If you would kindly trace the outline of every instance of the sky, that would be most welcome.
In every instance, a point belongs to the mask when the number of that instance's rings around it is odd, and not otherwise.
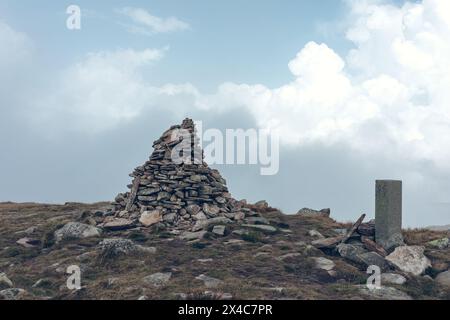
[[[152,150],[152,143],[169,127],[187,117],[203,121],[205,128],[231,129],[250,128],[270,130],[280,135],[280,169],[277,175],[261,177],[259,167],[254,165],[217,165],[235,198],[256,201],[263,199],[287,213],[295,213],[303,207],[331,208],[333,217],[341,221],[356,220],[362,212],[374,218],[375,179],[399,179],[403,181],[403,214],[405,227],[450,224],[450,104],[450,2],[446,0],[394,1],[387,0],[221,1],[194,0],[190,1],[18,1],[0,0],[0,201],[63,203],[67,201],[93,202],[113,199],[117,193],[125,191],[133,168],[145,162]],[[69,30],[66,25],[69,5],[78,5],[81,10],[81,30]]]

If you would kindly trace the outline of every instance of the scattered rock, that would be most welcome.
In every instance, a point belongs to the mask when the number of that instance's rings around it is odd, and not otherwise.
[[[102,227],[105,229],[112,231],[116,231],[128,229],[135,227],[135,223],[131,220],[123,218],[117,218],[103,224]]]
[[[348,230],[344,228],[335,228],[337,229],[332,229],[332,231],[341,236],[345,236],[348,232]]]
[[[271,224],[270,223],[266,218],[262,217],[249,217],[245,219],[245,222],[248,224],[267,225]]]
[[[196,232],[185,232],[180,235],[179,238],[186,241],[199,240],[204,239],[206,235],[209,232],[205,231],[200,231]]]
[[[315,258],[311,258],[315,261],[315,264],[316,268],[321,269],[326,271],[330,271],[335,268],[335,264],[332,260],[322,257],[313,257]]]
[[[26,292],[24,289],[16,288],[9,288],[11,289],[7,289],[0,291],[0,300],[18,300],[26,294]]]
[[[361,224],[357,229],[357,233],[364,236],[375,236],[375,222],[373,221],[374,222],[365,223]]]
[[[32,287],[33,288],[41,288],[48,287],[52,285],[52,282],[48,279],[40,279],[34,283]]]
[[[223,284],[223,281],[212,277],[207,276],[203,274],[198,276],[194,279],[201,281],[203,281],[204,285],[208,288],[215,288]]]
[[[450,288],[450,270],[439,274],[436,278],[436,282],[445,287]]]
[[[215,217],[217,218],[213,218],[205,220],[201,220],[197,221],[192,230],[193,232],[208,228],[209,226],[217,224],[231,224],[232,222],[231,220],[225,217]]]
[[[311,243],[314,246],[321,249],[326,249],[333,248],[344,239],[345,236],[339,236],[335,237],[316,240]]]
[[[114,257],[124,255],[128,255],[133,253],[142,252],[149,253],[151,254],[156,253],[156,248],[152,247],[145,247],[137,245],[130,240],[126,239],[118,238],[112,238],[110,239],[105,239],[99,243],[100,255],[105,258],[108,257]]]
[[[13,286],[13,282],[9,279],[5,273],[0,273],[0,287],[3,287],[1,286],[12,288]]]
[[[272,226],[268,225],[253,225],[245,224],[241,226],[244,227],[261,231],[269,233],[273,233],[277,232],[278,229]]]
[[[149,227],[162,221],[163,219],[162,215],[160,210],[154,210],[152,211],[144,211],[141,215],[139,221],[141,224],[147,227]]]
[[[276,258],[279,261],[283,261],[288,259],[295,258],[301,256],[303,256],[299,253],[290,253],[286,254]]]
[[[390,267],[388,263],[385,258],[374,252],[368,252],[361,247],[356,245],[342,243],[337,246],[337,251],[342,257],[346,259],[362,266],[365,268],[371,265],[375,265],[379,267],[383,270],[388,270]]]
[[[318,238],[323,239],[325,238],[321,233],[316,230],[312,229],[314,230],[309,230],[308,233],[309,236]]]
[[[268,201],[262,200],[257,202],[253,205],[259,209],[267,209],[269,206],[267,202]]]
[[[427,268],[431,267],[431,263],[429,259],[424,255],[425,248],[421,246],[400,246],[395,249],[395,251],[385,258],[392,263],[402,271],[411,273],[418,276],[424,273]]]
[[[40,241],[35,239],[27,238],[20,238],[16,243],[26,248],[33,248],[37,247],[40,243]]]
[[[428,245],[436,248],[442,250],[447,248],[448,246],[449,248],[449,238],[441,238],[443,239],[439,239],[432,241],[429,242]]]
[[[148,284],[154,287],[159,288],[164,286],[168,283],[172,276],[172,273],[156,273],[146,277],[143,279],[144,283]]]
[[[302,208],[304,209],[299,210],[297,214],[303,216],[313,216],[311,217],[318,216],[322,216],[329,217],[330,215],[330,209],[323,209],[319,211],[307,208]]]
[[[383,273],[381,276],[381,285],[390,284],[399,285],[403,285],[407,280],[405,277],[399,274],[391,273]]]
[[[77,222],[69,222],[63,227],[55,232],[54,235],[57,243],[63,240],[83,239],[81,238],[97,237],[101,235],[101,231],[100,229],[90,225],[84,224]]]
[[[397,289],[391,287],[383,286],[381,288],[377,289],[370,289],[365,285],[358,285],[357,288],[359,289],[360,293],[365,295],[372,299],[377,300],[413,300],[410,296],[403,292]]]
[[[215,261],[211,258],[206,258],[208,259],[197,259],[198,262],[203,263],[209,263]]]
[[[217,225],[216,227],[215,225],[212,231],[212,233],[213,233],[219,236],[224,236],[226,231],[226,226],[221,225]]]

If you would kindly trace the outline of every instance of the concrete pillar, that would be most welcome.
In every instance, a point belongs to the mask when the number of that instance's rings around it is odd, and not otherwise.
[[[388,180],[376,180],[376,202],[375,206],[376,216],[376,242],[388,250],[392,249],[403,244],[402,227],[402,181]]]

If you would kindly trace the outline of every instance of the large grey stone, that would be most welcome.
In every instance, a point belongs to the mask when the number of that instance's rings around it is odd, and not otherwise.
[[[344,258],[350,261],[367,268],[368,266],[375,265],[379,267],[383,270],[389,270],[389,264],[386,259],[374,252],[368,252],[364,249],[362,247],[350,244],[338,244],[337,249],[338,253]]]
[[[402,271],[411,273],[415,275],[420,275],[424,273],[427,268],[431,267],[431,263],[429,259],[424,255],[424,247],[420,246],[402,246],[396,248],[393,253],[385,258],[396,266]]]
[[[441,250],[446,248],[449,247],[449,238],[445,237],[445,238],[434,240],[429,242],[428,245],[436,248]]]
[[[381,285],[389,284],[402,285],[405,283],[406,283],[407,279],[403,276],[399,274],[391,273],[383,273],[381,276]]]
[[[334,269],[335,265],[335,264],[332,260],[322,257],[313,257],[312,259],[314,260],[316,268],[321,269],[326,271],[330,271]]]
[[[154,210],[152,211],[144,211],[141,215],[139,222],[143,225],[147,227],[151,226],[158,223],[162,221],[162,215],[160,210]]]
[[[169,281],[172,275],[172,273],[156,273],[154,274],[153,274],[144,278],[143,280],[145,283],[157,288],[159,288],[165,286]]]
[[[98,247],[99,247],[100,252],[103,257],[112,257],[126,255],[139,252],[144,253],[156,253],[156,248],[152,247],[146,247],[136,244],[132,241],[128,239],[116,238],[111,238],[109,239],[105,239],[99,243]]]
[[[388,180],[376,180],[376,201],[375,205],[376,217],[375,221],[376,229],[376,242],[382,246],[387,250],[394,248],[403,244],[402,229],[402,181]]]
[[[0,291],[0,300],[17,300],[21,298],[27,292],[23,289],[19,288],[9,288],[11,289],[7,289]]]
[[[273,233],[277,232],[277,228],[274,227],[269,225],[253,225],[245,224],[241,226],[247,228],[252,229],[269,233]]]
[[[77,222],[70,222],[54,233],[56,241],[59,242],[63,240],[78,239],[92,237],[101,236],[101,231],[100,229],[90,225],[84,224]]]
[[[223,282],[224,281],[211,277],[207,276],[203,274],[198,276],[195,279],[202,281],[207,288],[215,288],[222,284]]]
[[[205,220],[198,220],[194,226],[192,230],[193,232],[208,228],[209,226],[217,224],[229,224],[233,222],[229,219],[224,217],[215,217],[217,218],[213,218]]]
[[[308,208],[303,208],[297,212],[298,215],[308,217],[313,217],[317,216],[328,217],[330,216],[330,209],[323,209],[319,211]]]
[[[5,273],[0,273],[0,287],[3,286],[5,286],[11,288],[13,287],[13,282],[9,279]]]
[[[391,287],[383,286],[381,288],[377,289],[370,289],[365,285],[358,285],[359,290],[361,294],[366,295],[369,299],[378,300],[413,300],[410,296],[403,292],[397,289]]]
[[[450,271],[446,271],[446,272],[441,273],[437,276],[435,280],[441,285],[446,287],[450,289]]]
[[[185,232],[180,235],[179,238],[186,241],[199,240],[203,239],[206,235],[209,232],[205,231],[200,231],[196,232]]]

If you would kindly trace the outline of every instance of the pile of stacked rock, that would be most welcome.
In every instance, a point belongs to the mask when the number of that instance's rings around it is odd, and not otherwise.
[[[226,182],[217,170],[211,169],[204,161],[204,155],[199,143],[194,123],[191,119],[185,119],[181,125],[173,126],[162,135],[153,145],[154,151],[147,162],[133,171],[130,175],[133,179],[129,192],[119,194],[113,203],[115,214],[107,219],[103,226],[109,228],[140,225],[147,227],[154,225],[184,230],[199,230],[213,222],[226,223],[243,220],[246,215],[241,203],[232,198],[226,186]]]

